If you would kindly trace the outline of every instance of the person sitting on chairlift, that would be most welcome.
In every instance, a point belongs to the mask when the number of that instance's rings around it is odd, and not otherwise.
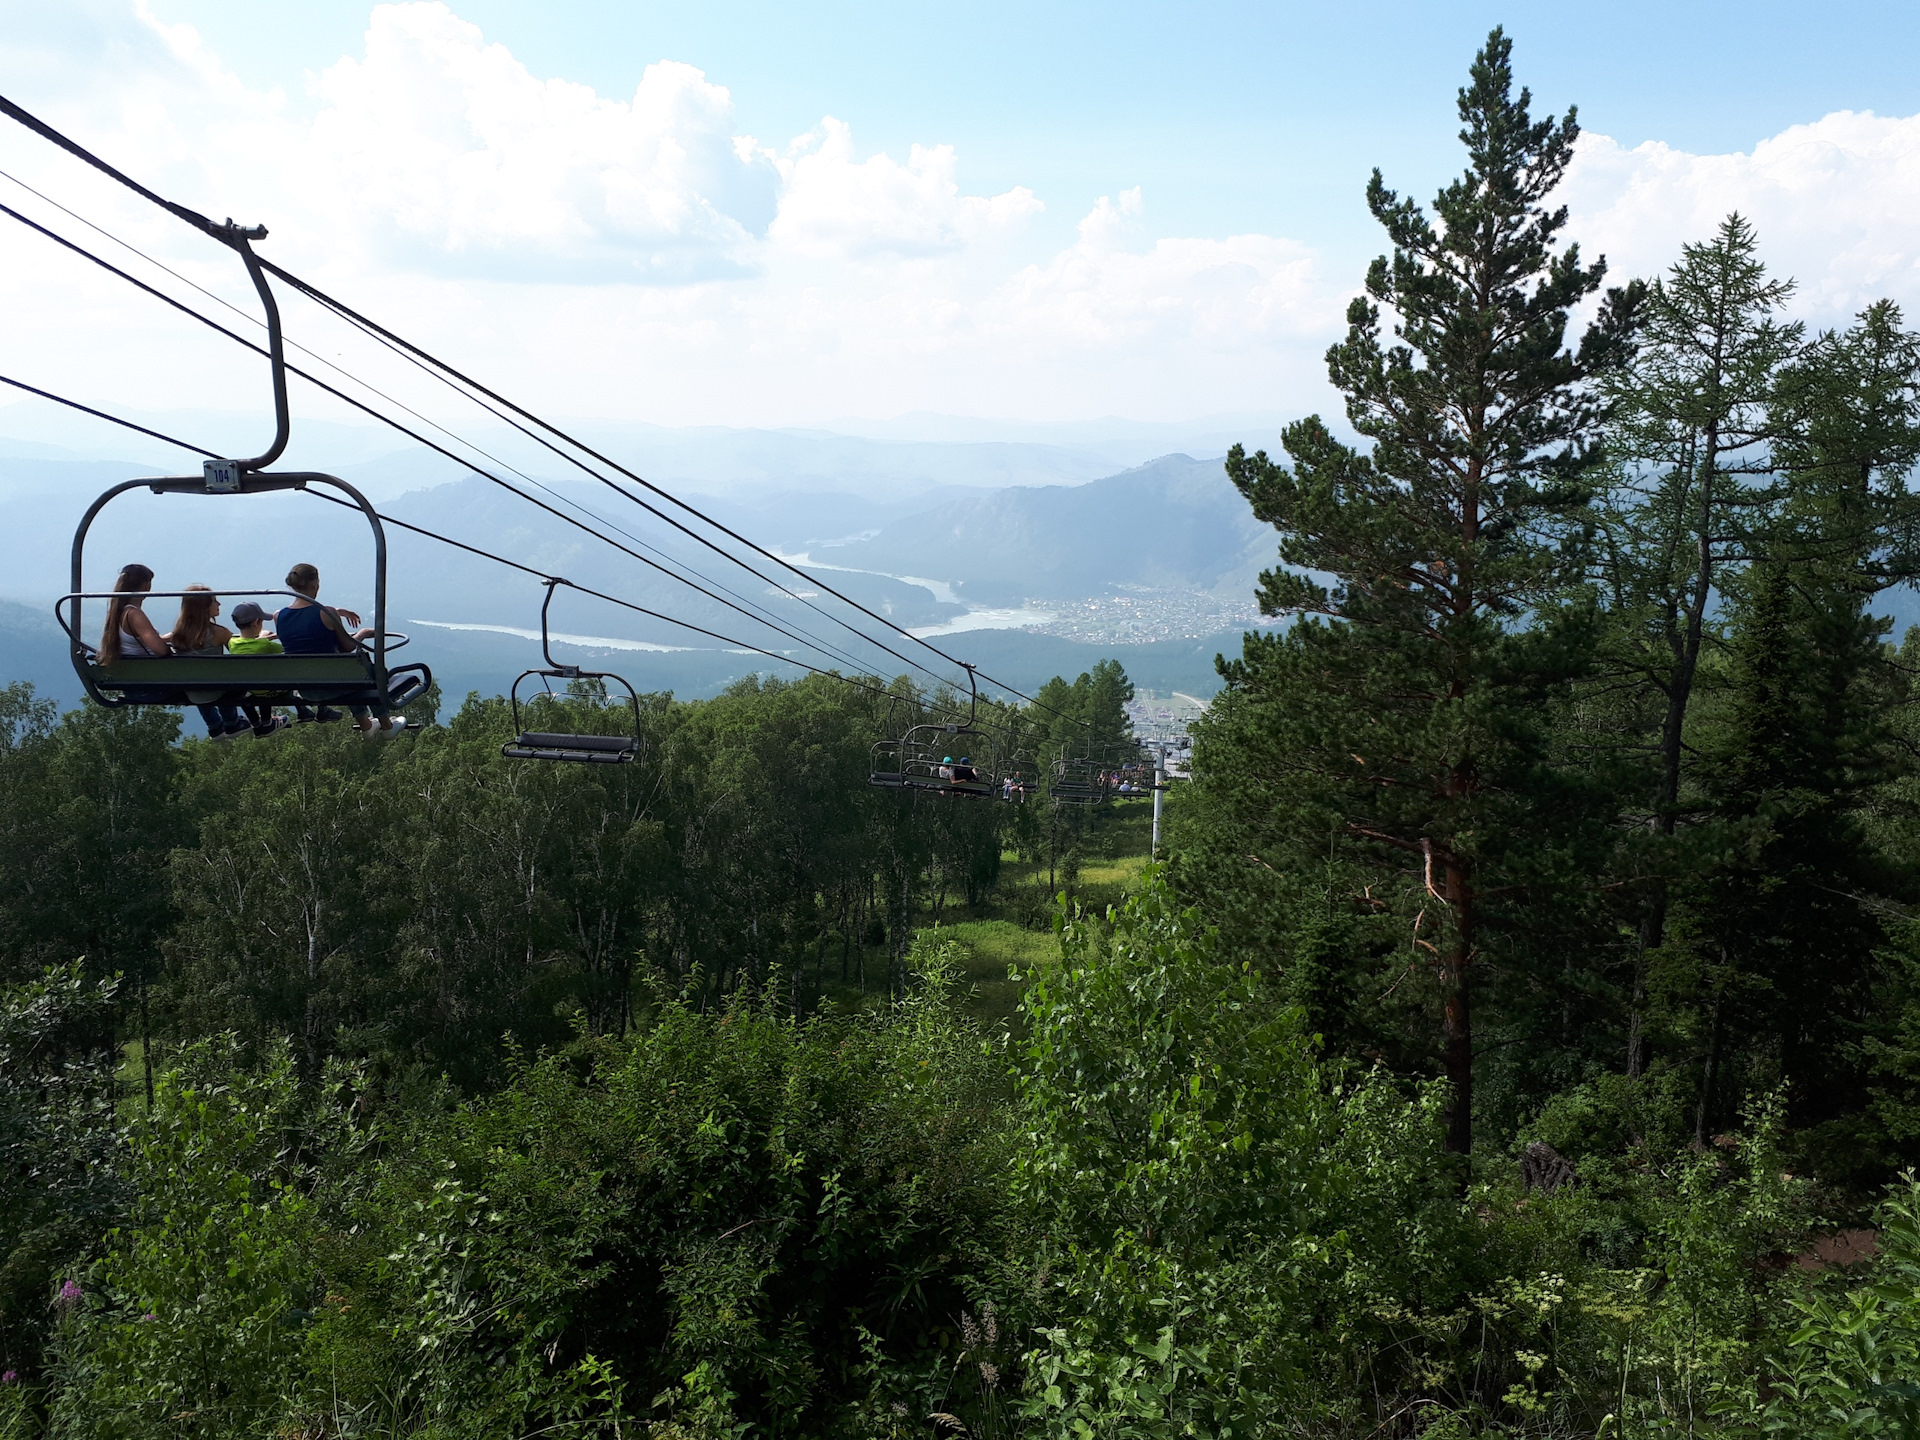
[[[943,781],[950,782],[954,779],[953,756],[943,756],[942,762],[937,769],[938,778]]]
[[[170,654],[167,642],[143,611],[145,593],[151,589],[154,575],[150,568],[137,562],[123,567],[113,587],[116,598],[110,602],[96,663],[105,666],[122,657],[158,657]]]
[[[261,606],[250,599],[237,603],[231,616],[240,633],[228,639],[226,649],[229,655],[278,655],[284,653],[284,647],[276,637],[263,633],[265,613]],[[291,722],[267,705],[243,703],[242,708],[248,716],[255,738],[263,738],[287,727]]]
[[[106,668],[122,658],[155,658],[169,655],[167,643],[141,608],[155,578],[150,568],[134,562],[124,567],[116,579],[95,663]],[[167,703],[167,691],[132,686],[121,693],[131,703]]]
[[[216,621],[221,607],[217,596],[204,584],[189,584],[181,597],[179,612],[172,629],[164,639],[174,655],[207,656],[223,654],[234,633]],[[209,738],[217,741],[231,739],[249,728],[234,697],[223,693],[214,701],[195,705],[206,725]]]
[[[350,653],[356,649],[357,642],[372,635],[372,629],[360,628],[360,616],[353,611],[320,605],[317,600],[320,578],[318,568],[304,561],[293,566],[286,576],[286,585],[301,597],[279,611],[275,618],[276,635],[288,655]],[[384,723],[376,721],[365,704],[349,703],[347,707],[363,734],[402,729],[406,723],[403,717],[389,717]],[[301,722],[338,720],[339,711],[330,706],[298,704],[295,710]]]
[[[978,784],[979,776],[969,757],[963,756],[952,768],[950,772],[950,779],[955,783]]]

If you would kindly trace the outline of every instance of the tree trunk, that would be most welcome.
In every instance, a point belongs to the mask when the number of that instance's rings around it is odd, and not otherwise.
[[[1696,1117],[1695,1144],[1697,1148],[1705,1148],[1707,1123],[1715,1083],[1721,1037],[1724,990],[1723,984],[1715,996],[1707,1050]]]
[[[1463,1156],[1472,1153],[1473,1049],[1471,998],[1471,968],[1473,960],[1473,895],[1465,867],[1449,864],[1444,869],[1444,896],[1451,910],[1452,933],[1441,973],[1443,997],[1443,1063],[1450,1087],[1446,1151]]]
[[[148,995],[149,985],[147,974],[147,965],[143,964],[141,973],[140,1004],[146,1105],[148,1112],[152,1110],[154,1095],[153,1062]]]
[[[1708,425],[1703,440],[1695,540],[1696,575],[1684,615],[1685,625],[1677,639],[1676,663],[1661,732],[1662,776],[1652,824],[1663,839],[1672,839],[1677,827],[1677,808],[1684,755],[1684,728],[1704,636],[1704,617],[1711,597],[1714,564],[1712,525],[1719,435],[1717,425]],[[1647,955],[1662,944],[1669,897],[1664,880],[1656,880],[1652,903],[1640,929],[1629,1030],[1627,1074],[1636,1079],[1644,1068],[1644,1015]]]

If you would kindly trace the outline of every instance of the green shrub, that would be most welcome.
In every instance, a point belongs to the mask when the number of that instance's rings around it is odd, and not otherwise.
[[[287,1046],[274,1046],[261,1073],[249,1075],[225,1045],[209,1042],[189,1050],[179,1071],[158,1077],[153,1108],[132,1127],[129,1171],[135,1195],[125,1221],[106,1235],[105,1253],[86,1274],[65,1280],[55,1303],[63,1315],[55,1345],[53,1430],[56,1435],[214,1437],[257,1435],[282,1412],[284,1395],[297,1382],[303,1309],[310,1291],[301,1248],[313,1221],[313,1203],[296,1188],[285,1145],[296,1119],[292,1062]]]
[[[1039,1261],[1060,1318],[1029,1358],[1029,1417],[1052,1433],[1102,1435],[1269,1434],[1283,1413],[1295,1427],[1335,1426],[1358,1418],[1368,1392],[1395,1392],[1412,1377],[1403,1358],[1418,1329],[1408,1308],[1445,1299],[1447,1260],[1463,1221],[1441,1158],[1435,1094],[1406,1095],[1384,1076],[1323,1066],[1295,1011],[1269,1008],[1250,972],[1220,963],[1194,912],[1177,911],[1159,875],[1102,926],[1075,917],[1062,926],[1063,965],[1035,975],[1026,1004],[1032,1034],[1020,1080],[1022,1145],[1015,1186],[1043,1240]]]
[[[1876,1215],[1879,1253],[1862,1277],[1837,1276],[1820,1288],[1792,1297],[1791,1308],[1801,1323],[1775,1357],[1778,1373],[1770,1378],[1774,1396],[1764,1409],[1763,1426],[1771,1433],[1817,1440],[1869,1440],[1882,1436],[1910,1440],[1920,1435],[1920,1183],[1910,1174],[1885,1198]]]

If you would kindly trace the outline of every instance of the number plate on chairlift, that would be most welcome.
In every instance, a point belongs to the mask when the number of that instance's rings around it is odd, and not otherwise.
[[[207,493],[226,494],[239,493],[241,489],[241,472],[237,463],[230,460],[209,460],[202,463]]]

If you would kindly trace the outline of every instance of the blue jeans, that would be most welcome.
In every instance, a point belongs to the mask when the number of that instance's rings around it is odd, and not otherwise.
[[[241,718],[238,704],[224,702],[198,705],[196,709],[205,723],[210,737],[242,728],[247,723]]]

